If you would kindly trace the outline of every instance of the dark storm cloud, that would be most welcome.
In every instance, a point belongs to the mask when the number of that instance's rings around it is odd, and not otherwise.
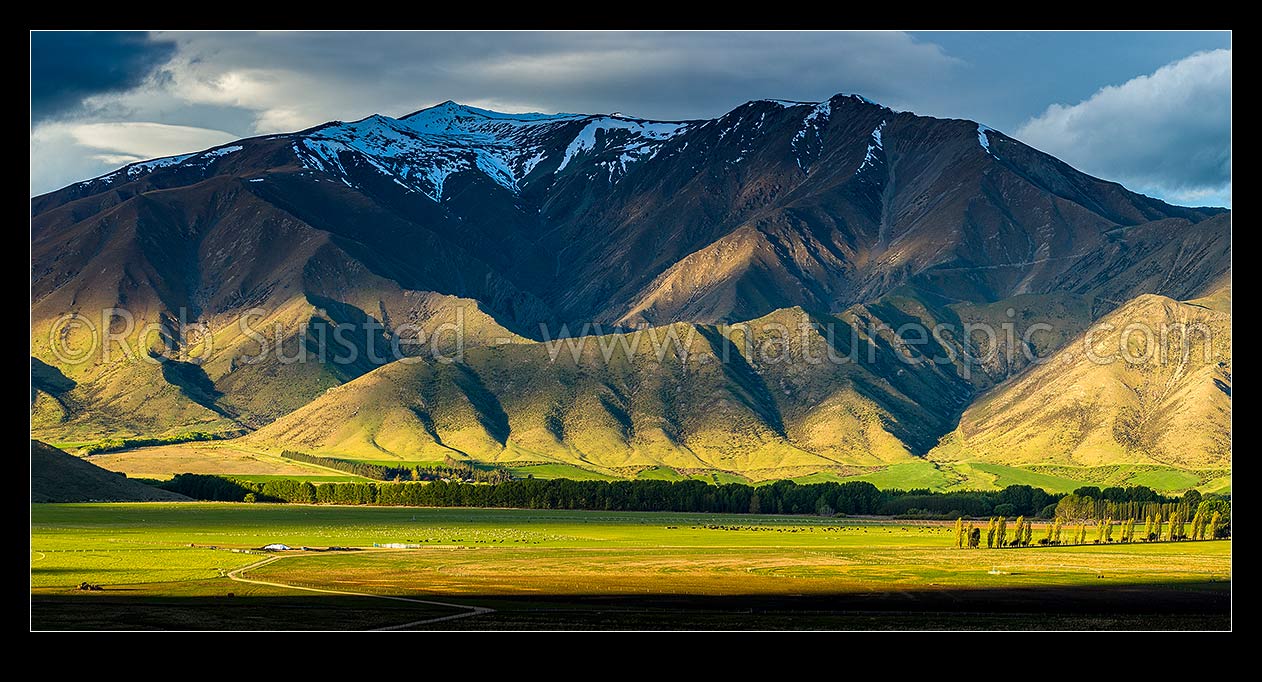
[[[176,50],[175,42],[168,41],[153,41],[145,32],[32,32],[31,37],[31,118],[33,124],[77,110],[85,98],[96,94],[122,91],[138,86],[159,66],[169,60]]]
[[[400,115],[447,99],[484,105],[586,113],[620,111],[651,118],[674,119],[718,116],[747,100],[767,97],[822,100],[840,91],[857,92],[894,106],[906,105],[959,64],[937,46],[898,32],[839,33],[621,32],[456,33],[288,33],[284,34],[210,33],[172,34],[185,55],[201,58],[181,71],[211,85],[196,93],[210,101],[233,101],[260,111],[260,128],[271,132],[277,127],[378,113]],[[263,70],[285,77],[263,83]]]

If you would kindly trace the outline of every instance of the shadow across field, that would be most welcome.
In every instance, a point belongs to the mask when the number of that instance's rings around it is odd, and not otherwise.
[[[216,596],[154,596],[142,587],[112,586],[101,592],[58,591],[34,593],[31,600],[31,629],[39,630],[370,630],[455,614],[462,610],[372,598],[332,595],[235,595],[233,584],[225,584]]]
[[[495,612],[415,627],[419,629],[853,629],[970,629],[1055,630],[1059,629],[1220,630],[1230,629],[1231,584],[1227,581],[1189,581],[1163,584],[1111,584],[1106,586],[907,590],[835,594],[703,596],[685,595],[532,595],[528,596],[422,595],[464,605],[490,607]],[[39,629],[368,629],[385,627],[451,614],[451,610],[379,599],[333,595],[201,596],[177,597],[40,591],[32,596],[32,628]]]

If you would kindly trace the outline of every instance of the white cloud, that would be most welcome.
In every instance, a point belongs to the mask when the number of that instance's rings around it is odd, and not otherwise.
[[[99,154],[94,154],[89,158],[108,164],[121,166],[140,161],[146,160],[146,157],[132,154],[114,154],[103,153]]]
[[[1199,203],[1206,200],[1230,204],[1231,162],[1231,50],[1200,52],[1118,85],[1105,87],[1083,102],[1073,105],[1057,104],[1023,124],[1015,136],[1090,173],[1118,181],[1140,191],[1155,193],[1183,203]]]
[[[237,139],[233,134],[218,130],[150,122],[115,122],[107,123],[72,124],[65,127],[77,144],[105,152],[139,157],[145,159],[201,150]]]
[[[67,184],[67,178],[87,178],[96,176],[132,162],[158,157],[198,151],[237,139],[237,135],[212,129],[147,122],[110,122],[106,123],[51,123],[38,126],[31,133],[31,163],[30,190],[32,195],[56,189]]]

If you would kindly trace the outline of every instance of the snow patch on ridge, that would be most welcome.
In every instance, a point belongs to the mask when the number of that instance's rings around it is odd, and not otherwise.
[[[194,154],[183,154],[133,163],[105,175],[77,183],[76,187],[86,186],[98,181],[112,182],[121,178],[131,180],[158,169],[175,166],[194,156]]]
[[[242,150],[244,147],[240,145],[230,145],[191,155],[185,160],[178,165],[201,168],[205,168],[209,166],[217,160],[221,158]]]
[[[790,142],[796,162],[801,169],[806,170],[818,150],[822,136],[822,130],[828,123],[832,114],[830,101],[826,101],[813,105],[811,110],[803,119],[801,125]],[[813,140],[815,144],[809,144]]]
[[[802,125],[794,137],[795,141],[803,138],[809,130],[817,130],[823,125],[827,123],[831,115],[831,104],[827,101],[815,105],[812,110],[803,120]]]
[[[143,173],[166,167],[177,166],[194,155],[192,154],[179,155],[150,160],[129,165],[121,170],[126,170],[128,177],[135,177]]]
[[[201,152],[163,157],[130,164],[108,174],[95,178],[77,183],[77,187],[86,186],[97,181],[112,182],[119,179],[125,178],[129,181],[159,169],[183,165],[195,167],[204,167],[217,159],[243,149],[242,145],[230,145]]]
[[[876,151],[883,151],[883,145],[882,136],[883,130],[887,122],[883,120],[872,132],[871,137],[872,141],[868,146],[866,151],[864,160],[855,173],[860,172],[869,167],[874,166],[880,160]]]
[[[652,122],[634,119],[607,117],[598,117],[588,123],[575,137],[567,147],[557,170],[562,171],[577,155],[594,151],[598,143],[597,136],[598,132],[602,132],[606,146],[610,146],[610,131],[620,130],[625,131],[627,140],[618,146],[622,149],[619,162],[624,173],[627,163],[652,158],[664,143],[687,128],[687,123]]]
[[[853,93],[838,93],[843,97],[854,99],[860,101],[864,103],[875,105],[880,105],[878,103],[861,95]]]
[[[978,141],[981,147],[990,155],[997,159],[1000,158],[991,150],[990,141],[987,134],[989,132],[999,132],[989,127],[979,123],[977,126],[977,131]]]
[[[843,93],[838,93],[828,100],[822,102],[808,101],[800,101],[777,99],[763,99],[754,101],[772,103],[787,108],[802,106],[810,106],[827,105],[831,99],[842,98],[846,98],[853,99],[868,104],[880,106],[880,104],[868,98],[858,94],[841,92]]]
[[[806,102],[786,100],[776,99],[764,99],[757,101],[775,104],[785,108],[791,108],[801,106],[813,106],[819,103],[814,102]]]
[[[201,159],[212,159],[221,157],[242,150],[244,146],[238,145],[231,145],[222,147],[205,152],[199,155]]]

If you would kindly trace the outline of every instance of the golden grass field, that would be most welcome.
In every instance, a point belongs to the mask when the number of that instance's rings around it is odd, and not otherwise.
[[[33,627],[64,628],[88,620],[113,627],[267,628],[267,605],[274,605],[276,626],[346,628],[384,627],[424,619],[408,610],[441,617],[479,606],[494,611],[417,627],[504,628],[522,627],[777,628],[854,627],[1109,628],[1221,628],[1229,626],[1231,551],[1226,541],[991,550],[954,550],[949,526],[940,523],[815,517],[216,504],[33,505],[32,572]],[[328,552],[237,553],[272,542],[323,548],[333,545],[360,549]],[[228,574],[270,556],[282,558],[243,572],[237,577],[270,583],[264,586],[233,581]],[[304,622],[296,614],[303,608],[318,609],[336,620]],[[102,585],[99,593],[73,590],[83,580]],[[394,597],[437,601],[447,607],[399,601]],[[416,546],[408,549],[373,548],[388,542]]]

